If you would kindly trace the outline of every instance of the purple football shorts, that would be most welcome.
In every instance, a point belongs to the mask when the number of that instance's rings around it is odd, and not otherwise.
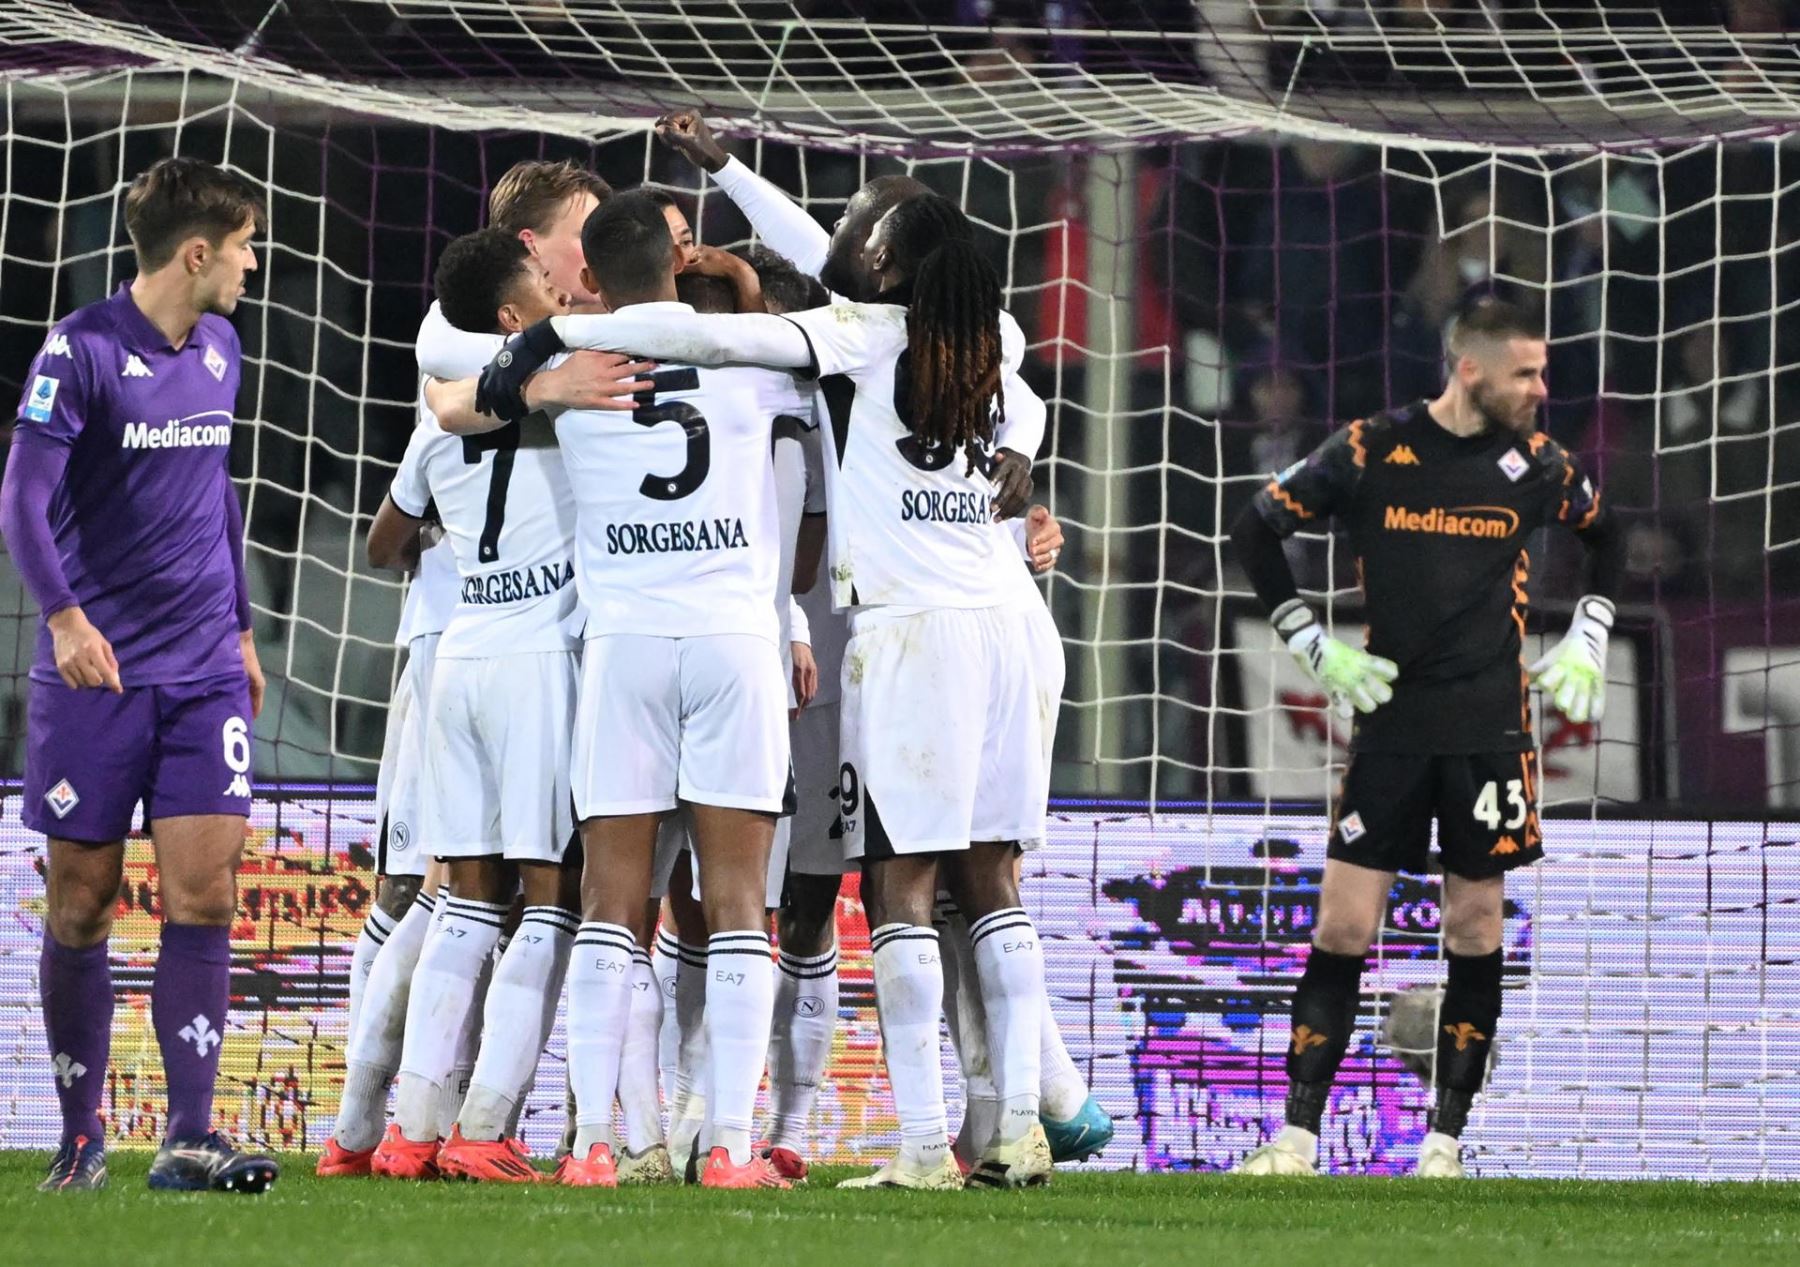
[[[133,809],[141,800],[145,825],[158,818],[223,814],[247,816],[250,804],[251,733],[248,681],[241,672],[184,683],[127,688],[120,695],[101,688],[71,688],[62,682],[30,681],[21,819],[27,827],[55,838],[97,844],[121,840],[131,830]]]

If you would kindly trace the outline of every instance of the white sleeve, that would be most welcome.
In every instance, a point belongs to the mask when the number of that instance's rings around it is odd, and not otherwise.
[[[844,303],[784,314],[781,319],[791,323],[804,333],[810,351],[809,364],[817,376],[854,372],[876,362],[883,353],[896,353],[906,342],[906,332],[903,311],[890,305],[868,305]]]
[[[626,352],[675,363],[704,366],[744,364],[780,369],[806,369],[813,359],[806,338],[785,318],[763,314],[700,314],[688,312],[663,312],[636,314],[627,311],[613,314],[557,316],[551,320],[565,347]]]
[[[434,446],[445,434],[432,423],[422,420],[412,434],[389,491],[389,496],[399,510],[412,518],[424,518],[432,496],[425,470],[426,460]]]
[[[712,177],[749,220],[756,233],[772,249],[788,258],[804,274],[817,277],[824,267],[831,235],[783,191],[733,157]]]
[[[995,447],[1008,449],[1034,461],[1044,441],[1047,425],[1047,408],[1044,402],[1017,372],[1006,374],[1003,383],[1004,411],[995,435]]]
[[[1005,521],[1005,525],[1012,535],[1020,555],[1029,565],[1030,559],[1026,517],[1021,515]]]
[[[440,305],[434,300],[423,320],[416,340],[415,353],[420,372],[427,376],[454,381],[479,375],[505,341],[500,335],[470,333],[454,326],[443,316]]]
[[[802,515],[823,515],[827,509],[822,439],[818,426],[802,429],[800,440],[805,468],[805,493],[802,505]]]
[[[810,622],[802,606],[795,597],[790,595],[788,599],[789,605],[789,641],[811,646]]]

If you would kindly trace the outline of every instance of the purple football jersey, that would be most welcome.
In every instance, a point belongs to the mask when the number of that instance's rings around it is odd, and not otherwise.
[[[126,285],[108,299],[80,308],[55,327],[30,369],[13,444],[66,446],[70,452],[65,475],[50,504],[50,525],[70,590],[92,624],[110,641],[119,663],[121,683],[129,687],[186,682],[242,670],[236,602],[236,566],[228,530],[227,498],[236,499],[227,471],[231,428],[241,369],[240,340],[228,320],[204,314],[182,347],[176,350],[136,305]],[[59,682],[48,628],[41,618],[32,679]]]

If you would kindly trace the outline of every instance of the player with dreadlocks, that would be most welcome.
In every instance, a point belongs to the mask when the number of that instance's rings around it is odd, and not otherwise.
[[[847,855],[862,862],[886,1055],[901,1123],[901,1155],[855,1186],[960,1187],[963,1178],[949,1147],[937,1034],[944,982],[932,912],[940,882],[968,918],[998,1084],[1000,1120],[970,1182],[1009,1186],[1043,1183],[1051,1173],[1050,1150],[1038,1117],[1044,956],[1018,895],[1015,855],[1043,837],[1048,778],[1035,677],[1014,650],[1030,637],[1010,579],[1016,567],[993,520],[992,450],[1014,437],[995,434],[1000,381],[1023,359],[1022,341],[1003,337],[999,278],[975,248],[968,219],[952,203],[928,194],[884,213],[851,264],[857,291],[876,300],[782,315],[662,312],[555,319],[518,336],[483,374],[476,404],[502,422],[521,415],[525,380],[564,347],[623,349],[687,364],[750,363],[817,374],[830,412],[826,460],[831,573],[835,604],[850,611],[852,636],[845,657],[840,806]],[[1043,405],[1015,377],[1006,426],[1042,425]],[[1036,436],[1017,451],[1036,452]]]

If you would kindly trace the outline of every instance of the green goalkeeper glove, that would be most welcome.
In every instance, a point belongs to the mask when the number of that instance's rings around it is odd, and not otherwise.
[[[1579,599],[1570,627],[1563,639],[1529,668],[1531,681],[1551,696],[1557,710],[1574,723],[1601,720],[1604,710],[1606,648],[1614,617],[1614,604],[1608,599],[1590,595]]]
[[[1354,711],[1369,713],[1392,699],[1391,684],[1398,676],[1398,667],[1393,661],[1366,653],[1328,635],[1313,611],[1298,597],[1282,604],[1271,616],[1272,624],[1304,671],[1328,693],[1339,716],[1348,720]]]

